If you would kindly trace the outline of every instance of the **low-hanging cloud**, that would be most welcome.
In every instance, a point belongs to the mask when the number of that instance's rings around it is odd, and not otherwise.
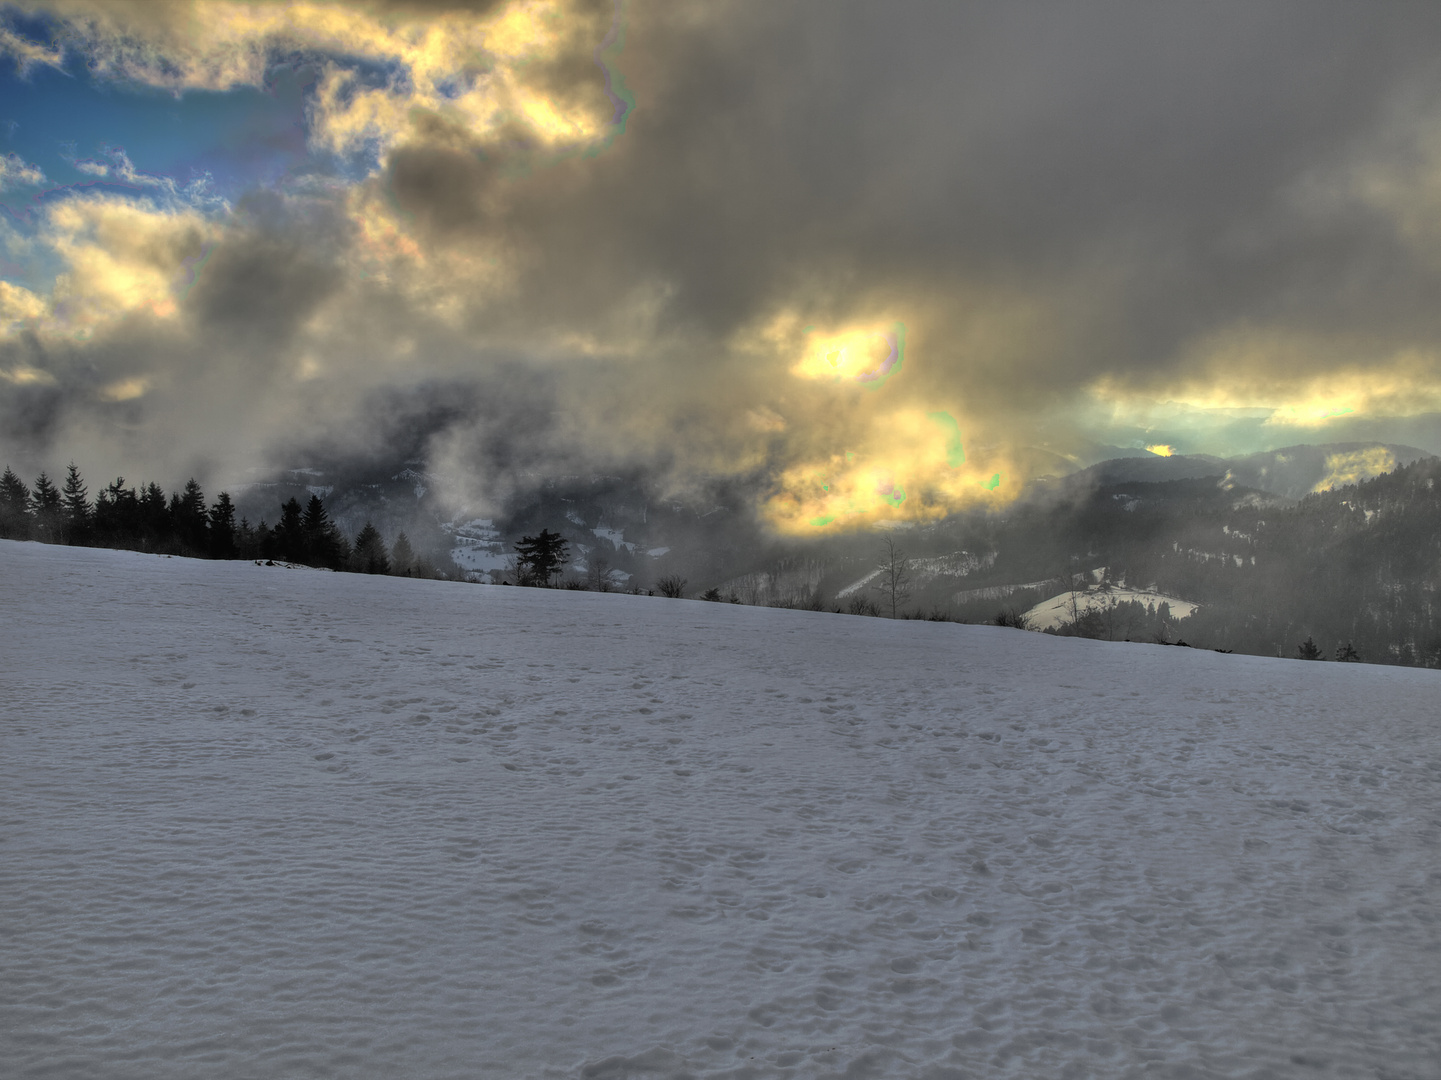
[[[890,9],[744,3],[555,3],[532,4],[80,3],[30,4],[53,21],[53,41],[0,37],[19,64],[59,66],[78,55],[103,79],[181,92],[263,86],[278,64],[308,70],[307,137],[315,168],[224,204],[179,181],[52,193],[1,235],[19,272],[0,282],[0,404],[8,453],[36,462],[72,453],[98,473],[229,476],[290,463],[310,445],[363,458],[378,442],[431,425],[419,443],[455,505],[493,506],[554,474],[636,469],[676,492],[710,477],[745,477],[772,525],[798,534],[996,504],[1100,442],[1211,451],[1258,449],[1250,440],[1321,441],[1347,423],[1441,411],[1435,208],[1441,204],[1441,83],[1426,49],[1441,15],[1417,8],[1359,12],[1344,6],[912,5]],[[86,158],[114,180],[147,176],[118,149]]]

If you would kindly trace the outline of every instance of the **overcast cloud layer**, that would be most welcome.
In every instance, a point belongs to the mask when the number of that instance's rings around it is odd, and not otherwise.
[[[264,179],[167,173],[111,143],[1,156],[0,452],[32,470],[73,456],[90,474],[231,483],[248,469],[294,464],[310,445],[370,455],[403,418],[427,417],[426,453],[456,504],[484,508],[547,475],[640,468],[674,491],[714,476],[750,478],[761,513],[789,532],[929,515],[1014,495],[1031,477],[1089,457],[1097,443],[1224,453],[1360,436],[1441,445],[1441,8],[1416,4],[860,4],[547,1],[531,4],[60,3],[0,8],[0,47],[35,86],[62,68],[108,94],[159,104],[299,86],[297,159]]]

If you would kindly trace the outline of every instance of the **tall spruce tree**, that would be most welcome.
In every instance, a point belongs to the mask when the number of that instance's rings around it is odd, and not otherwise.
[[[87,489],[75,464],[71,462],[67,468],[67,475],[62,494],[62,507],[64,542],[74,545],[85,545],[90,543],[91,537],[92,513]]]
[[[231,559],[237,556],[237,530],[235,518],[235,507],[228,492],[222,491],[208,514],[210,553],[211,557],[218,559]]]
[[[150,551],[163,551],[173,547],[174,533],[167,505],[166,493],[158,484],[152,481],[145,486],[139,497],[138,516],[141,550]]]
[[[197,481],[192,477],[187,482],[181,494],[171,501],[171,514],[177,539],[187,554],[199,556],[207,553],[209,545],[207,508],[203,492]]]
[[[33,485],[31,496],[31,510],[34,521],[34,530],[36,538],[47,543],[60,543],[62,539],[63,514],[60,492],[43,470]]]
[[[387,574],[390,570],[390,564],[383,539],[371,522],[367,521],[355,540],[351,561],[352,568],[358,572],[373,574]]]
[[[401,531],[397,536],[390,553],[391,573],[402,576],[410,576],[415,565],[415,555],[405,532]]]
[[[303,523],[303,511],[298,501],[293,496],[282,505],[280,518],[273,531],[273,552],[270,557],[298,563],[306,562],[305,537]]]
[[[308,562],[312,565],[336,569],[342,568],[349,554],[348,545],[329,517],[322,500],[318,495],[312,494],[302,516],[302,525]]]
[[[139,497],[134,488],[126,488],[123,476],[117,478],[97,493],[94,512],[94,534],[96,543],[103,546],[127,549],[134,549],[141,546],[140,509]]]
[[[8,465],[0,479],[0,536],[10,539],[23,540],[29,539],[31,534],[30,499],[30,490]]]

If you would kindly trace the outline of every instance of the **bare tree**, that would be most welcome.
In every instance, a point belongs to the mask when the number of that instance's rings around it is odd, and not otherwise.
[[[588,560],[587,569],[587,585],[590,591],[605,592],[611,592],[615,584],[614,573],[607,558],[598,554],[592,554]]]
[[[999,611],[993,619],[993,624],[997,626],[1025,630],[1030,630],[1030,622],[1022,611],[1014,607],[1009,607]]]
[[[678,575],[671,574],[661,578],[656,584],[662,595],[671,598],[682,598],[688,581]]]
[[[899,610],[911,597],[909,559],[895,543],[893,536],[887,534],[883,539],[882,559],[879,565],[879,581],[871,587],[881,593],[883,598],[883,606],[889,606],[891,618],[896,618]]]

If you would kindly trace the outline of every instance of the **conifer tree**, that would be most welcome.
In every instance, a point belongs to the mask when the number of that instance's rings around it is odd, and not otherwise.
[[[187,481],[182,494],[172,500],[171,513],[177,540],[186,553],[199,556],[207,553],[209,545],[207,508],[203,491],[193,477]]]
[[[210,555],[217,559],[231,559],[237,555],[235,509],[229,493],[222,491],[208,514],[210,550]]]
[[[397,536],[390,553],[391,565],[391,573],[403,576],[410,576],[414,567],[415,559],[414,552],[406,535],[402,530]]]
[[[63,520],[60,493],[43,470],[33,485],[31,496],[31,510],[34,520],[34,529],[36,538],[47,543],[61,543],[61,533]]]
[[[140,535],[141,550],[152,551],[162,551],[172,546],[173,532],[165,492],[153,481],[145,486],[138,499],[138,528]]]
[[[1298,646],[1298,654],[1300,659],[1311,661],[1318,661],[1323,659],[1322,649],[1314,643],[1313,637],[1309,636],[1302,644]]]
[[[253,541],[253,557],[268,559],[274,558],[277,552],[276,531],[269,527],[265,519],[261,518],[254,530]]]
[[[339,570],[344,564],[347,554],[343,538],[330,519],[321,498],[312,493],[301,520],[307,563]]]
[[[534,584],[542,586],[549,586],[551,578],[562,569],[568,552],[568,542],[561,536],[544,528],[538,536],[525,536],[513,546],[517,554],[517,571],[521,584]]]
[[[390,570],[390,564],[382,537],[371,522],[367,521],[355,540],[351,562],[352,568],[358,572],[373,574],[387,574]]]
[[[92,516],[87,487],[83,482],[75,464],[71,462],[67,468],[67,476],[62,494],[63,528],[65,542],[74,545],[84,545],[90,543]]]
[[[29,539],[31,534],[30,501],[30,490],[8,465],[0,479],[0,537],[19,540]]]
[[[94,512],[94,535],[96,543],[104,546],[131,549],[140,547],[141,539],[139,498],[135,489],[125,487],[124,477],[119,477],[97,493]]]
[[[303,512],[297,500],[293,496],[282,505],[280,519],[273,531],[273,552],[269,557],[295,562],[304,562],[306,557],[305,540],[302,516]]]

